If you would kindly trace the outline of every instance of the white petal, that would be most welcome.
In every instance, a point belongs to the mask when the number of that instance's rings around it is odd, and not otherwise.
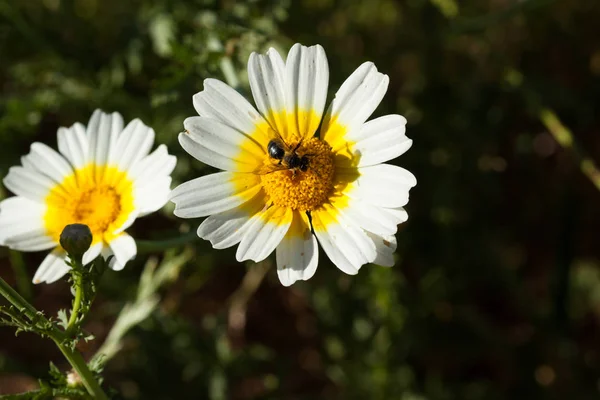
[[[268,255],[272,253],[285,235],[293,219],[293,213],[291,209],[273,206],[265,210],[254,215],[250,221],[236,252],[236,260],[241,261],[250,259],[256,262],[264,260]]]
[[[0,202],[0,243],[14,249],[22,251],[36,251],[48,249],[56,246],[56,242],[51,237],[47,236],[43,218],[45,211],[45,206],[22,197],[11,197]]]
[[[265,118],[276,131],[283,135],[287,132],[287,125],[286,121],[280,118],[276,118],[275,114],[280,113],[286,110],[285,85],[285,64],[276,49],[270,48],[265,55],[254,53],[251,54],[248,62],[248,76],[253,96],[258,109]]]
[[[177,160],[175,156],[168,154],[167,147],[163,144],[161,144],[149,155],[143,158],[132,167],[128,174],[130,178],[134,180],[136,185],[140,186],[144,186],[146,183],[151,182],[157,178],[169,176],[175,167]]]
[[[103,245],[102,249],[101,250],[101,256],[102,256],[104,260],[108,260],[110,257],[110,260],[108,264],[108,267],[116,271],[122,270],[124,267],[124,265],[119,264],[111,248],[108,246]]]
[[[324,204],[322,207],[312,212],[312,225],[316,236],[324,250],[333,263],[341,270],[346,273],[352,275],[356,274],[361,266],[375,259],[376,255],[376,249],[373,241],[369,239],[364,230],[345,219],[341,213],[329,204]]]
[[[111,115],[112,119],[110,129],[112,138],[117,138],[119,134],[123,131],[123,126],[124,124],[122,116],[118,113],[114,111]]]
[[[314,135],[320,123],[325,104],[328,86],[329,72],[327,59],[323,48],[319,45],[306,47],[296,43],[290,50],[286,62],[286,101],[288,114],[292,121],[292,127],[288,127],[288,135],[296,133],[302,137],[309,137]]]
[[[338,141],[333,149],[335,153],[347,157],[351,165],[356,166],[366,166],[373,165],[388,161],[397,157],[407,151],[412,146],[412,141],[405,136],[405,129],[406,119],[399,115],[387,115],[364,123],[361,128],[347,132],[346,140]]]
[[[163,207],[169,201],[170,194],[171,176],[158,178],[142,187],[136,187],[134,192],[135,206],[139,213],[138,217],[140,217],[156,211]]]
[[[198,228],[197,233],[200,238],[210,241],[213,248],[218,249],[228,248],[240,242],[245,231],[243,228],[252,217],[238,208],[233,209],[225,212],[212,215],[205,219]]]
[[[305,213],[294,212],[294,219],[286,235],[276,249],[277,267],[278,276],[281,282],[285,286],[289,286],[299,280],[309,280],[314,274],[318,265],[318,250],[317,241],[315,237],[311,232],[310,224]]]
[[[396,208],[381,208],[380,211],[385,214],[389,214],[389,218],[395,220],[399,224],[407,221],[408,219],[408,214],[404,208],[402,207],[398,207]]]
[[[20,233],[29,229],[22,225],[35,225],[35,228],[39,227],[43,227],[43,218],[45,211],[45,205],[35,202],[23,197],[15,196],[6,199],[0,202],[0,244],[4,237],[10,236],[10,232]]]
[[[135,257],[137,253],[137,247],[134,239],[130,235],[123,233],[117,237],[109,243],[110,248],[114,254],[115,258],[115,263],[110,267],[115,270],[119,270],[123,268],[128,261]]]
[[[36,231],[29,231],[25,233],[11,236],[12,237],[4,239],[4,245],[12,249],[23,251],[37,251],[46,250],[56,246],[56,242],[51,238],[45,235],[45,230],[40,230]]]
[[[378,165],[360,168],[358,170],[360,176],[355,180],[347,185],[344,192],[347,196],[364,200],[364,201],[377,206],[391,208],[402,207],[408,202],[409,196],[409,190],[416,185],[416,179],[412,173],[400,167],[387,164]],[[347,171],[340,169],[338,173],[341,178]]]
[[[206,164],[222,170],[235,171],[236,169],[236,161],[229,158],[207,148],[191,138],[189,134],[184,132],[179,134],[178,141],[184,150],[198,160]]]
[[[195,218],[229,210],[242,204],[250,199],[261,190],[260,179],[257,175],[252,174],[225,172],[220,172],[191,180],[180,185],[171,192],[171,200],[176,206],[174,212],[175,215],[182,218]]]
[[[393,266],[395,263],[394,257],[393,255],[397,247],[397,243],[395,235],[378,235],[368,232],[367,231],[368,236],[372,239],[376,247],[377,251],[377,256],[372,262],[372,263],[383,266]]]
[[[30,159],[25,156],[21,156],[20,160],[22,165],[25,169],[37,172],[39,172],[36,167],[35,164],[30,161]]]
[[[204,82],[204,90],[193,96],[193,103],[196,110],[201,117],[214,119],[239,131],[249,134],[255,131],[256,126],[265,122],[258,112],[254,108],[242,95],[226,84],[216,79],[206,79]]]
[[[180,144],[190,154],[200,161],[220,169],[233,171],[250,172],[257,170],[263,163],[266,150],[247,135],[218,121],[201,117],[189,117],[184,122],[185,132],[179,135]]]
[[[85,128],[81,123],[76,123],[69,128],[59,128],[58,133],[58,149],[71,164],[75,169],[80,168],[86,165],[88,159],[89,143],[86,134]]]
[[[34,201],[43,202],[46,197],[49,193],[56,185],[52,179],[45,175],[33,170],[18,166],[10,167],[8,175],[3,180],[6,187],[14,193]]]
[[[227,211],[211,215],[202,222],[197,231],[198,236],[206,240],[209,240],[215,249],[222,249],[230,247],[240,242],[245,233],[251,218],[265,207],[265,196],[260,192],[241,207],[237,207]]]
[[[110,155],[110,163],[118,165],[121,170],[127,171],[134,165],[148,154],[154,142],[155,134],[154,130],[146,125],[139,119],[132,120],[118,136],[114,150]]]
[[[91,162],[101,165],[107,164],[110,159],[110,155],[113,151],[119,134],[122,130],[123,126],[123,120],[119,113],[106,114],[99,110],[95,110],[91,118],[87,128],[87,134],[89,141],[89,149],[88,154]]]
[[[397,210],[375,206],[359,199],[344,199],[345,207],[339,207],[340,211],[357,225],[366,230],[377,234],[388,235],[392,235],[396,233],[397,229],[397,225],[407,220],[407,213],[402,209]]]
[[[115,259],[114,254],[110,246],[106,245],[103,241],[100,252],[100,255],[106,260],[111,256],[113,256],[111,260],[111,264],[114,263]]]
[[[33,278],[33,284],[46,283],[53,283],[66,274],[70,268],[65,262],[65,254],[63,250],[57,249],[48,254],[38,268]]]
[[[378,72],[374,64],[370,62],[365,62],[355,70],[351,76],[345,81],[336,94],[324,119],[321,131],[321,138],[331,144],[338,143],[341,139],[339,135],[344,133],[337,129],[329,129],[338,124],[345,127],[345,132],[351,132],[355,129],[360,129],[360,127],[369,117],[377,107],[381,101],[387,90],[389,80],[388,76]]]
[[[50,147],[42,143],[33,143],[29,154],[22,159],[29,167],[33,167],[38,172],[51,178],[54,182],[59,183],[63,182],[64,178],[74,173],[73,170],[68,162],[63,157]]]
[[[20,221],[27,220],[37,220],[41,227],[43,224],[43,219],[46,209],[45,205],[41,203],[32,201],[26,198],[17,196],[0,201],[0,225],[17,225]]]
[[[103,243],[102,241],[98,241],[97,243],[92,245],[83,255],[82,260],[83,265],[87,265],[88,264],[97,258],[101,253],[101,251],[103,247]]]

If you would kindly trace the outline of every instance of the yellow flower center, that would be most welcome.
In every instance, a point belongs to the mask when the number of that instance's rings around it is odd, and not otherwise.
[[[289,168],[285,156],[280,165],[279,160],[271,158],[267,155],[261,177],[262,184],[265,191],[274,205],[301,211],[310,211],[317,208],[327,201],[334,188],[334,157],[329,144],[316,138],[312,138],[303,141],[295,152],[298,157],[306,157],[308,162],[305,172],[297,168]],[[298,142],[287,143],[286,155],[291,155]]]
[[[133,191],[133,182],[128,178],[126,173],[121,171],[114,167],[90,165],[77,171],[66,178],[52,189],[46,199],[47,210],[44,216],[45,227],[49,235],[58,241],[60,234],[66,225],[76,223],[86,224],[92,232],[94,244],[102,240],[109,242],[117,236],[113,233],[127,220],[130,213],[134,210]]]
[[[120,196],[116,192],[114,188],[108,185],[100,185],[91,189],[77,193],[76,192],[71,200],[73,208],[73,217],[80,223],[88,225],[92,231],[102,232],[106,231],[109,225],[116,220],[120,212]]]

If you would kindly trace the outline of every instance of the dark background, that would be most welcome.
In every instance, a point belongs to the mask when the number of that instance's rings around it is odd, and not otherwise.
[[[202,240],[189,244],[190,260],[158,291],[162,299],[149,318],[132,329],[123,341],[123,349],[105,365],[105,382],[127,399],[285,399],[343,398],[421,400],[433,399],[597,399],[600,389],[600,192],[581,170],[581,157],[600,158],[600,1],[503,0],[313,0],[293,1],[59,0],[25,1],[0,0],[0,177],[38,140],[56,147],[56,128],[87,121],[95,107],[122,113],[126,121],[139,117],[157,131],[157,143],[166,143],[179,160],[174,175],[174,185],[211,171],[184,152],[176,141],[185,117],[194,115],[191,99],[208,76],[223,79],[222,65],[231,62],[240,79],[239,90],[248,95],[245,67],[249,53],[277,45],[284,53],[293,43],[322,44],[330,64],[330,99],[348,75],[367,59],[391,77],[389,91],[374,116],[397,112],[408,118],[407,135],[414,140],[413,148],[394,162],[412,171],[418,179],[407,208],[410,220],[399,228],[397,262],[393,269],[366,265],[357,276],[346,276],[329,263],[323,253],[315,277],[286,289],[279,284],[273,267],[262,280],[257,266],[235,262],[234,249],[218,251]],[[68,366],[51,342],[0,327],[0,394],[36,388],[36,378],[47,378],[49,360],[66,370]],[[97,338],[80,349],[90,357],[105,338],[122,306],[132,300],[148,255],[142,253],[121,272],[107,272],[86,328]],[[15,253],[0,248],[0,274],[49,316],[70,305],[71,297],[67,281],[33,287],[28,283],[45,253]],[[175,219],[170,203],[160,213],[138,220],[129,231],[138,239],[168,239],[198,226],[199,222]],[[543,110],[551,110],[571,132],[581,154],[560,146],[542,121]],[[183,250],[181,246],[170,253],[153,252],[149,261],[169,259]],[[255,277],[259,286],[247,285]]]

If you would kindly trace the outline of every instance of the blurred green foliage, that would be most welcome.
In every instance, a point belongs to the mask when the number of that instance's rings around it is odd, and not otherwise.
[[[58,0],[24,1],[0,0],[0,177],[38,140],[56,146],[56,127],[87,121],[94,108],[121,112],[127,121],[138,116],[157,131],[157,139],[179,157],[173,185],[211,171],[181,150],[176,139],[185,118],[195,114],[190,97],[201,89],[204,77],[224,79],[249,96],[245,67],[249,53],[274,46],[284,52],[295,42],[324,45],[330,64],[330,99],[346,77],[363,61],[370,60],[391,77],[389,91],[375,116],[396,112],[407,117],[413,148],[395,162],[413,172],[419,180],[407,209],[411,219],[399,229],[396,267],[389,269],[366,265],[356,277],[345,276],[321,255],[320,267],[312,280],[283,289],[271,268],[258,288],[244,286],[258,267],[236,263],[232,251],[214,251],[207,242],[194,242],[195,255],[161,293],[159,308],[125,337],[122,348],[106,366],[106,382],[127,399],[273,399],[356,398],[416,400],[539,399],[597,399],[600,386],[600,194],[580,171],[575,154],[560,147],[539,118],[543,109],[552,109],[591,158],[600,161],[600,2],[535,0],[301,0],[297,1],[167,0]],[[25,334],[15,338],[8,328],[0,330],[0,393],[36,387],[34,378],[47,374],[48,359],[65,369],[65,363],[51,345]],[[141,255],[122,272],[107,272],[86,328],[98,338],[82,351],[91,354],[102,343],[122,306],[134,299],[146,255]],[[170,204],[161,213],[137,221],[131,231],[140,239],[166,239],[194,229],[200,221],[181,221],[172,216]],[[24,267],[31,277],[43,254],[18,255],[0,248],[0,273],[27,293],[32,290],[22,278]],[[50,315],[71,303],[66,282],[32,288],[33,303]],[[248,300],[232,314],[233,298]]]

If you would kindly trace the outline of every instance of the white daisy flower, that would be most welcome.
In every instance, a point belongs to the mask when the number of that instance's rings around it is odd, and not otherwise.
[[[405,136],[405,118],[399,115],[388,115],[366,122],[384,96],[388,85],[388,76],[378,72],[373,63],[365,62],[344,82],[324,115],[329,73],[327,60],[322,46],[305,47],[297,44],[292,47],[285,63],[276,50],[271,49],[264,55],[253,53],[249,58],[248,71],[252,92],[258,111],[235,90],[217,79],[204,80],[204,90],[193,97],[193,105],[200,116],[187,118],[178,140],[185,150],[197,159],[222,171],[183,183],[172,192],[172,201],[176,204],[175,215],[184,218],[207,217],[196,232],[219,250],[239,243],[236,255],[238,261],[249,260],[260,261],[276,250],[278,276],[283,285],[288,286],[299,280],[307,280],[314,275],[318,262],[317,241],[334,264],[346,274],[356,274],[363,264],[372,263],[390,266],[394,264],[397,225],[407,220],[407,212],[402,208],[408,201],[410,188],[416,185],[415,176],[403,168],[383,163],[404,153],[413,142]]]
[[[162,145],[149,154],[154,142],[155,132],[138,119],[133,120],[124,129],[122,116],[118,113],[106,114],[97,109],[93,114],[87,127],[79,123],[58,130],[58,153],[43,143],[33,143],[29,154],[21,158],[22,166],[11,167],[4,181],[5,186],[17,196],[0,201],[0,244],[21,251],[37,251],[55,248],[41,263],[33,279],[33,283],[54,282],[67,273],[69,268],[65,261],[65,253],[59,245],[59,236],[67,224],[79,223],[88,225],[93,235],[92,245],[83,257],[83,262],[88,263],[101,254],[105,257],[115,255],[110,267],[119,271],[131,259],[135,257],[137,251],[134,239],[124,231],[135,219],[160,209],[168,200],[171,180],[170,174],[176,163],[176,158],[168,154],[166,146]]]

